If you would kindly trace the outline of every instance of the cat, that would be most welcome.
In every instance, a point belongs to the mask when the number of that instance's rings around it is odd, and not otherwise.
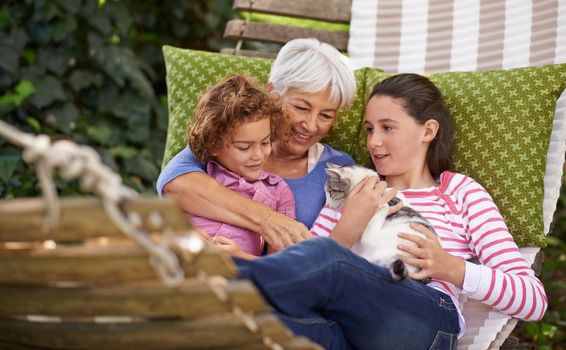
[[[389,207],[395,205],[401,201],[406,203],[404,196],[399,191],[396,196],[386,204],[382,205],[370,220],[360,240],[352,247],[352,251],[361,256],[372,263],[388,268],[394,280],[402,280],[407,277],[408,272],[417,272],[421,270],[398,259],[397,254],[408,255],[396,249],[398,244],[415,244],[398,237],[399,232],[414,234],[426,238],[423,234],[418,232],[409,226],[413,223],[423,225],[435,234],[434,229],[430,223],[415,210],[405,205],[395,213],[388,215]],[[379,176],[375,171],[358,165],[340,166],[331,163],[327,163],[326,171],[329,176],[325,184],[326,204],[330,209],[340,210],[344,204],[349,192],[360,182],[368,176]],[[428,283],[431,279],[427,279],[422,282]]]

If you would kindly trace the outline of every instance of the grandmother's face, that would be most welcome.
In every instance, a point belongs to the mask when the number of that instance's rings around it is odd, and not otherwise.
[[[281,96],[283,104],[288,116],[288,120],[291,130],[291,137],[287,140],[281,140],[281,147],[285,149],[288,153],[293,155],[302,156],[307,152],[309,148],[321,140],[329,131],[334,124],[339,106],[339,102],[332,102],[330,96],[330,87],[325,90],[317,93],[307,93],[296,90],[289,90]]]

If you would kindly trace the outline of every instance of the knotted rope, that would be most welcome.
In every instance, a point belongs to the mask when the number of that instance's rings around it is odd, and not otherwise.
[[[52,143],[49,137],[45,135],[36,136],[22,132],[6,123],[0,120],[0,136],[9,142],[23,149],[23,160],[35,166],[44,198],[47,203],[47,213],[43,223],[42,231],[47,233],[58,224],[60,216],[60,205],[55,186],[52,179],[53,171],[57,170],[63,180],[79,179],[81,189],[95,193],[101,198],[104,208],[110,219],[120,228],[122,232],[135,241],[150,255],[150,261],[164,283],[169,286],[179,285],[184,279],[184,273],[177,256],[166,246],[151,240],[147,232],[137,227],[135,223],[128,219],[120,209],[119,205],[123,200],[135,198],[139,195],[133,190],[122,184],[122,179],[101,161],[100,157],[92,148],[85,146],[80,146],[73,142],[66,140],[60,140]]]

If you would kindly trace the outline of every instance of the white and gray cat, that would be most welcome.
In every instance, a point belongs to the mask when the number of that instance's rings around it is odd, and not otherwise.
[[[412,242],[399,238],[397,233],[402,232],[418,235],[424,238],[424,235],[411,228],[410,224],[414,223],[423,225],[433,232],[435,232],[431,224],[415,210],[405,205],[395,213],[388,215],[389,207],[394,205],[401,201],[406,202],[404,196],[399,192],[389,203],[382,205],[376,213],[370,220],[359,242],[352,247],[352,251],[371,262],[389,269],[394,280],[403,280],[409,272],[419,272],[418,268],[404,263],[398,258],[398,254],[408,255],[396,249],[398,244],[413,244]],[[356,185],[368,176],[379,176],[375,171],[358,165],[339,166],[328,162],[326,169],[329,177],[325,185],[326,203],[330,208],[338,210],[342,208],[349,193]]]

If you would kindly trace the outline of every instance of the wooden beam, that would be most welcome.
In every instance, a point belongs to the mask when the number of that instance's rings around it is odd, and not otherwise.
[[[256,333],[249,332],[241,321],[233,316],[212,317],[190,321],[186,320],[155,320],[144,322],[122,323],[57,322],[34,322],[12,319],[0,318],[0,339],[9,342],[48,348],[96,350],[103,349],[139,350],[150,349],[187,349],[210,348],[224,349],[228,347],[244,348],[248,345],[261,343],[263,335],[269,336],[275,342],[285,342],[292,339],[292,334],[274,315],[262,315],[254,317],[261,331]]]
[[[307,338],[298,336],[300,337],[295,337],[287,341],[281,342],[279,344],[283,349],[288,350],[324,350],[322,347],[315,343],[314,343]],[[273,350],[273,348],[268,346],[265,344],[255,344],[251,345],[248,345],[244,347],[228,347],[223,350]]]
[[[46,210],[46,204],[42,198],[27,198],[14,200],[0,201],[0,242],[18,241],[22,242],[51,240],[60,241],[73,241],[102,236],[124,236],[118,227],[108,218],[100,200],[96,198],[61,198],[61,215],[58,225],[46,234],[41,231]],[[156,197],[148,198],[141,198],[125,201],[122,206],[123,210],[127,213],[134,212],[138,213],[144,221],[144,227],[149,227],[149,213],[156,212],[161,214],[168,227],[176,231],[188,231],[192,228],[188,223],[185,215],[173,199],[164,199]]]
[[[4,316],[27,315],[38,315],[80,318],[99,316],[168,317],[197,318],[208,316],[230,313],[229,305],[219,300],[212,291],[208,283],[200,279],[189,279],[180,286],[175,288],[168,288],[157,282],[141,283],[99,288],[67,288],[43,287],[0,286],[0,315]],[[249,312],[267,312],[271,309],[265,302],[252,283],[248,281],[238,280],[229,280],[223,288],[231,300],[243,310]]]
[[[236,49],[228,48],[223,48],[219,51],[224,54],[242,56],[251,57],[255,57],[271,59],[275,59],[275,58],[277,54],[275,53],[264,51],[241,50],[240,49],[236,55],[235,50]]]
[[[147,253],[137,246],[128,242],[128,244],[101,246],[59,246],[55,249],[0,249],[0,284],[47,285],[57,283],[66,283],[92,285],[104,285],[124,283],[139,281],[155,280],[157,275],[150,263]],[[206,246],[204,250],[192,261],[186,263],[183,267],[188,276],[195,276],[199,271],[203,271],[210,275],[234,276],[237,270],[230,257],[213,246]]]
[[[246,40],[254,40],[264,42],[278,43],[283,44],[295,38],[314,37],[333,46],[342,51],[346,51],[348,42],[348,32],[335,32],[325,31],[308,28],[291,27],[287,26],[268,23],[254,22],[247,22],[237,19],[228,21],[225,30],[224,37],[229,39],[238,40],[242,38]]]
[[[279,15],[293,17],[306,18],[338,23],[349,23],[351,18],[351,0],[311,0],[307,1],[301,0],[253,0],[253,5],[251,5],[251,0],[235,0],[233,8],[238,11],[245,12],[249,11],[251,6],[253,12]]]

